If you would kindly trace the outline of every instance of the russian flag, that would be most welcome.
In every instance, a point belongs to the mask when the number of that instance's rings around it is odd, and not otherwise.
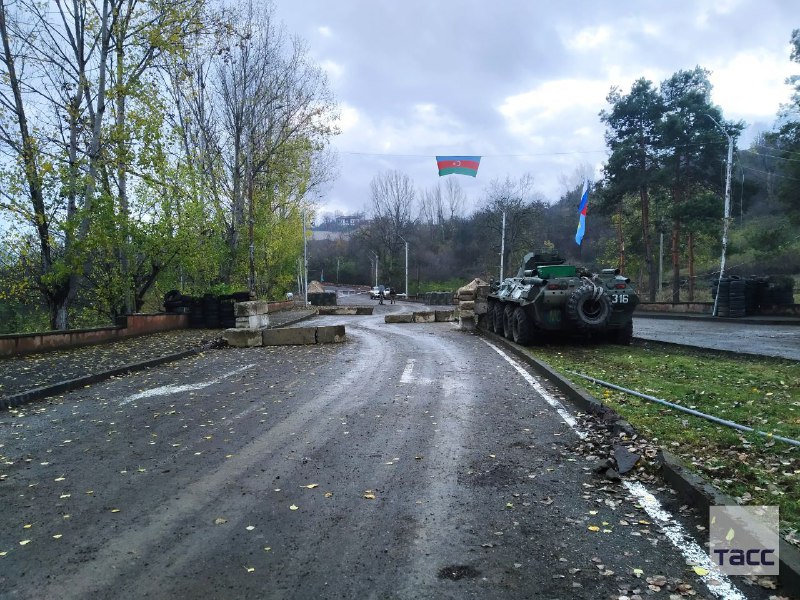
[[[579,208],[579,221],[575,237],[576,244],[581,245],[585,230],[585,222],[587,213],[588,199],[588,179],[585,179]]]
[[[481,156],[436,156],[437,164],[439,171],[439,176],[454,174],[461,174],[476,177],[480,162]]]

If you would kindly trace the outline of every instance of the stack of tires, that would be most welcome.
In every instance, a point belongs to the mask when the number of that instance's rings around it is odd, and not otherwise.
[[[189,324],[191,328],[205,328],[205,323],[203,309],[203,302],[202,298],[192,297],[189,304]]]
[[[189,306],[191,299],[191,297],[183,295],[177,290],[170,290],[165,294],[163,303],[166,312],[174,314],[185,314],[189,312]]]
[[[202,299],[202,308],[205,327],[215,329],[220,328],[220,297],[209,293],[204,295]]]
[[[236,324],[235,311],[234,307],[235,301],[232,296],[221,296],[219,299],[219,314],[220,326],[224,329],[235,328]]]
[[[724,277],[719,280],[715,280],[712,292],[716,301],[717,316],[726,318],[730,316],[730,305],[729,301],[730,291],[730,278]]]
[[[333,306],[337,305],[337,296],[336,292],[316,292],[316,293],[307,293],[309,303],[314,306]]]
[[[745,297],[746,285],[746,281],[736,276],[730,278],[728,301],[729,307],[729,312],[728,316],[732,318],[740,318],[746,316],[746,301]]]

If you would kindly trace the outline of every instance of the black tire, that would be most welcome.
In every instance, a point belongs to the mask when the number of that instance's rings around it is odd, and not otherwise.
[[[522,345],[531,345],[535,339],[535,332],[534,325],[523,307],[518,307],[514,310],[512,327],[513,333],[513,341]]]
[[[494,320],[494,332],[500,335],[504,335],[503,326],[503,321],[504,303],[497,302],[493,316]]]
[[[494,314],[497,304],[495,300],[489,300],[488,303],[487,312],[485,316],[485,326],[487,331],[491,332],[495,332],[494,325]]]
[[[612,306],[609,296],[604,291],[596,300],[594,296],[596,287],[592,285],[586,284],[576,289],[568,298],[565,310],[566,315],[578,328],[583,330],[601,328],[607,324],[612,314]]]
[[[508,302],[504,307],[502,320],[503,326],[503,333],[504,337],[510,340],[513,340],[513,317],[516,306]]]
[[[620,345],[631,345],[633,334],[633,322],[631,318],[621,329],[614,330],[612,339],[612,343]]]

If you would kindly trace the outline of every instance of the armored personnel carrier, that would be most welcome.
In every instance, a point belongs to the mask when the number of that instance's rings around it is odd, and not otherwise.
[[[629,344],[632,337],[632,314],[640,299],[629,279],[620,274],[619,269],[603,269],[596,275],[580,267],[564,264],[565,260],[554,250],[540,250],[526,254],[515,277],[507,278],[489,290],[486,328],[523,345],[535,344],[556,333],[603,339],[618,344]]]

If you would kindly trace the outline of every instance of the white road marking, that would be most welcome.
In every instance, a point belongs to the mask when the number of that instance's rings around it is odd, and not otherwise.
[[[434,381],[429,378],[418,378],[413,375],[414,366],[416,359],[408,359],[408,360],[400,379],[400,383],[407,384],[413,384],[413,383],[425,385],[431,385]]]
[[[407,363],[402,374],[400,379],[400,383],[408,384],[413,383],[414,379],[413,375],[413,371],[415,359],[408,359]]]
[[[549,394],[542,385],[538,383],[534,377],[517,362],[495,345],[485,340],[482,340],[492,348],[510,364],[534,389],[538,393],[544,398],[547,403],[551,405],[568,425],[584,440],[586,434],[580,430],[575,419],[565,408],[560,401]]]
[[[219,383],[222,380],[242,372],[256,365],[250,364],[221,375],[214,379],[193,384],[177,385],[168,385],[150,389],[132,395],[120,402],[121,406],[140,399],[154,396],[167,395],[200,389]]]
[[[663,509],[657,498],[640,482],[623,481],[623,483],[633,497],[637,499],[642,507],[653,520],[658,522],[663,533],[683,556],[688,564],[696,565],[707,570],[707,574],[699,577],[714,595],[725,600],[747,600],[747,597],[740,592],[726,574],[720,571],[702,547],[687,533],[682,525],[674,519],[670,513]],[[495,345],[485,340],[482,340],[493,349],[511,365],[558,413],[582,439],[587,436],[578,426],[576,421],[558,400],[550,395],[520,364]]]

